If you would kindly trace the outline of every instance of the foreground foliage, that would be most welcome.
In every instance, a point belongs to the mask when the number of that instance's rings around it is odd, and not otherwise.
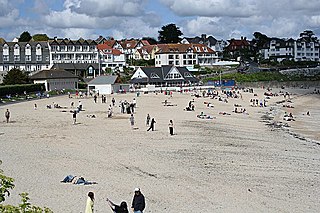
[[[17,206],[11,205],[3,205],[2,203],[5,201],[6,197],[10,197],[10,190],[11,190],[15,187],[14,183],[14,179],[6,176],[4,175],[2,170],[0,170],[0,212],[3,213],[53,213],[50,209],[46,207],[42,208],[37,206],[32,205],[29,201],[30,201],[30,198],[28,197],[28,193],[23,193],[19,194],[21,197],[21,202],[22,203]],[[0,166],[2,162],[0,160]]]

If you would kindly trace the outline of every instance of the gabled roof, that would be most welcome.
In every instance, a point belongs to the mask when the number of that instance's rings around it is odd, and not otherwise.
[[[117,55],[121,55],[122,53],[121,51],[113,48],[106,43],[102,44],[98,44],[97,47],[98,50],[103,51],[104,54],[110,54]],[[107,51],[108,50],[110,51]]]
[[[55,44],[60,45],[97,45],[97,42],[93,40],[89,39],[88,40],[80,39],[76,40],[72,40],[65,38],[64,39],[60,38],[56,38],[54,39],[49,39],[50,46],[51,45]]]
[[[200,44],[204,44],[208,46],[212,46],[216,44],[217,43],[217,39],[216,39],[212,36],[206,37],[206,35],[204,35],[201,37],[198,36],[189,38],[185,37],[184,39],[186,39],[189,43]]]
[[[151,44],[147,41],[149,40],[141,40],[141,43],[145,46],[149,45]]]
[[[157,45],[159,49],[157,52],[158,53],[185,53],[189,51],[187,50],[192,50],[193,52],[200,53],[209,53],[214,54],[215,52],[215,51],[203,44],[159,44]]]
[[[132,83],[166,83],[183,82],[190,82],[194,83],[200,81],[192,75],[188,70],[186,67],[179,67],[171,66],[167,65],[169,66],[155,67],[140,67],[141,70],[146,74],[148,78],[134,78],[129,81]],[[183,78],[184,79],[175,79],[165,80],[166,75],[174,68],[176,68]],[[157,76],[160,78],[153,78]]]
[[[115,84],[117,80],[118,76],[114,76],[108,75],[110,76],[99,76],[88,82],[88,84],[92,85],[96,85],[111,84]]]
[[[78,77],[69,72],[62,69],[53,69],[49,70],[43,70],[31,76],[30,79],[34,80],[47,79],[59,79],[74,78],[78,78]]]

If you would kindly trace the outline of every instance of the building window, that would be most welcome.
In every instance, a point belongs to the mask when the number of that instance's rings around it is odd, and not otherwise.
[[[36,68],[36,70],[41,70],[41,65],[37,65]]]
[[[181,78],[181,75],[179,73],[175,73],[174,76],[174,78]]]
[[[26,61],[31,61],[31,55],[26,55],[25,58]]]
[[[9,55],[3,55],[3,61],[9,61]]]
[[[41,55],[37,55],[36,58],[37,61],[42,61],[42,56]]]
[[[49,61],[49,56],[46,56],[46,61]]]
[[[169,65],[173,65],[173,61],[169,61]]]
[[[169,55],[169,59],[173,59],[175,57],[173,55]]]
[[[26,65],[26,71],[33,71],[31,69],[31,65]]]
[[[155,73],[151,73],[150,78],[157,79],[161,78]]]
[[[20,61],[20,56],[18,55],[14,55],[14,61]]]
[[[4,71],[9,71],[9,66],[7,65],[6,64],[3,68]]]

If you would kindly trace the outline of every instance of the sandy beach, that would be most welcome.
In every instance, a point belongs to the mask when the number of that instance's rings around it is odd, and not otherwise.
[[[146,213],[153,212],[200,212],[204,213],[219,212],[319,212],[320,179],[320,134],[318,130],[320,122],[320,95],[310,94],[311,89],[289,89],[292,108],[288,109],[276,103],[285,99],[282,95],[269,98],[266,107],[250,107],[250,98],[264,99],[264,89],[255,89],[254,93],[241,92],[243,98],[229,98],[227,103],[208,98],[197,98],[188,93],[173,93],[173,97],[162,94],[142,94],[139,98],[134,94],[116,94],[107,97],[107,104],[102,104],[100,97],[95,104],[93,98],[81,99],[84,110],[78,114],[77,124],[73,125],[70,103],[74,101],[76,106],[79,100],[62,96],[1,106],[0,141],[0,159],[4,162],[1,166],[7,176],[14,177],[16,186],[6,203],[11,204],[18,204],[20,200],[18,193],[29,192],[32,204],[49,207],[55,212],[84,212],[88,192],[93,191],[96,197],[95,204],[95,212],[112,212],[105,201],[107,197],[117,204],[124,200],[131,206],[134,187],[140,187],[146,199]],[[135,129],[131,128],[128,114],[120,114],[119,100],[132,101],[133,97],[138,101],[135,115]],[[67,175],[77,175],[98,183],[93,185],[74,185],[59,182]],[[156,119],[155,130],[147,132],[146,119],[147,112]],[[117,102],[112,119],[107,117],[107,111],[113,96]],[[295,121],[285,122],[283,116],[285,111],[293,113]],[[248,114],[232,112],[236,103],[247,110]],[[195,111],[184,111],[184,107],[194,98]],[[7,108],[11,111],[11,123],[5,123],[4,113]],[[169,136],[168,125],[170,118],[174,123],[174,136]],[[54,102],[67,109],[47,109],[46,106]],[[213,119],[200,119],[196,116],[202,112],[215,118]],[[274,122],[288,123],[288,127],[274,128]],[[167,99],[173,106],[164,106],[162,102]],[[211,102],[215,107],[209,107],[203,102]],[[272,93],[278,93],[281,89],[273,89]],[[263,115],[269,115],[269,120],[263,119]],[[218,112],[226,112],[232,115],[223,115]],[[304,114],[310,110],[310,117]],[[33,109],[36,102],[38,109]],[[97,118],[89,118],[93,114]]]

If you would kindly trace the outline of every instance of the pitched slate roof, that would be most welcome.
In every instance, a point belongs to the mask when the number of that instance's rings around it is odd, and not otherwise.
[[[99,64],[97,63],[57,63],[53,65],[52,68],[68,70],[86,70],[91,66],[95,69],[99,69]]]
[[[184,82],[188,83],[189,82],[194,83],[200,81],[192,75],[188,70],[188,69],[184,67],[174,67],[180,72],[180,73],[183,78],[184,79],[165,79],[165,78],[170,71],[171,71],[174,66],[163,66],[161,67],[140,67],[143,72],[147,75],[147,78],[135,78],[130,80],[131,83],[167,83]],[[151,76],[157,76],[160,78],[154,78]]]
[[[109,75],[111,76],[99,76],[88,82],[88,84],[100,85],[109,84],[115,84],[118,77],[119,76],[113,76]]]
[[[78,78],[78,77],[69,72],[62,69],[53,69],[49,70],[43,70],[31,76],[30,79],[34,80],[47,79],[59,79],[74,78]]]
[[[81,39],[81,38],[77,40],[71,40],[66,38],[62,39],[64,38],[56,38],[54,39],[49,39],[50,46],[51,45],[55,45],[53,44],[62,45],[97,45],[97,43],[95,40],[87,39],[89,40]]]
[[[212,36],[206,37],[206,35],[202,35],[201,37],[197,36],[192,38],[189,38],[185,37],[186,40],[190,43],[204,44],[208,46],[212,46],[216,44],[217,43],[217,39],[216,39]]]

